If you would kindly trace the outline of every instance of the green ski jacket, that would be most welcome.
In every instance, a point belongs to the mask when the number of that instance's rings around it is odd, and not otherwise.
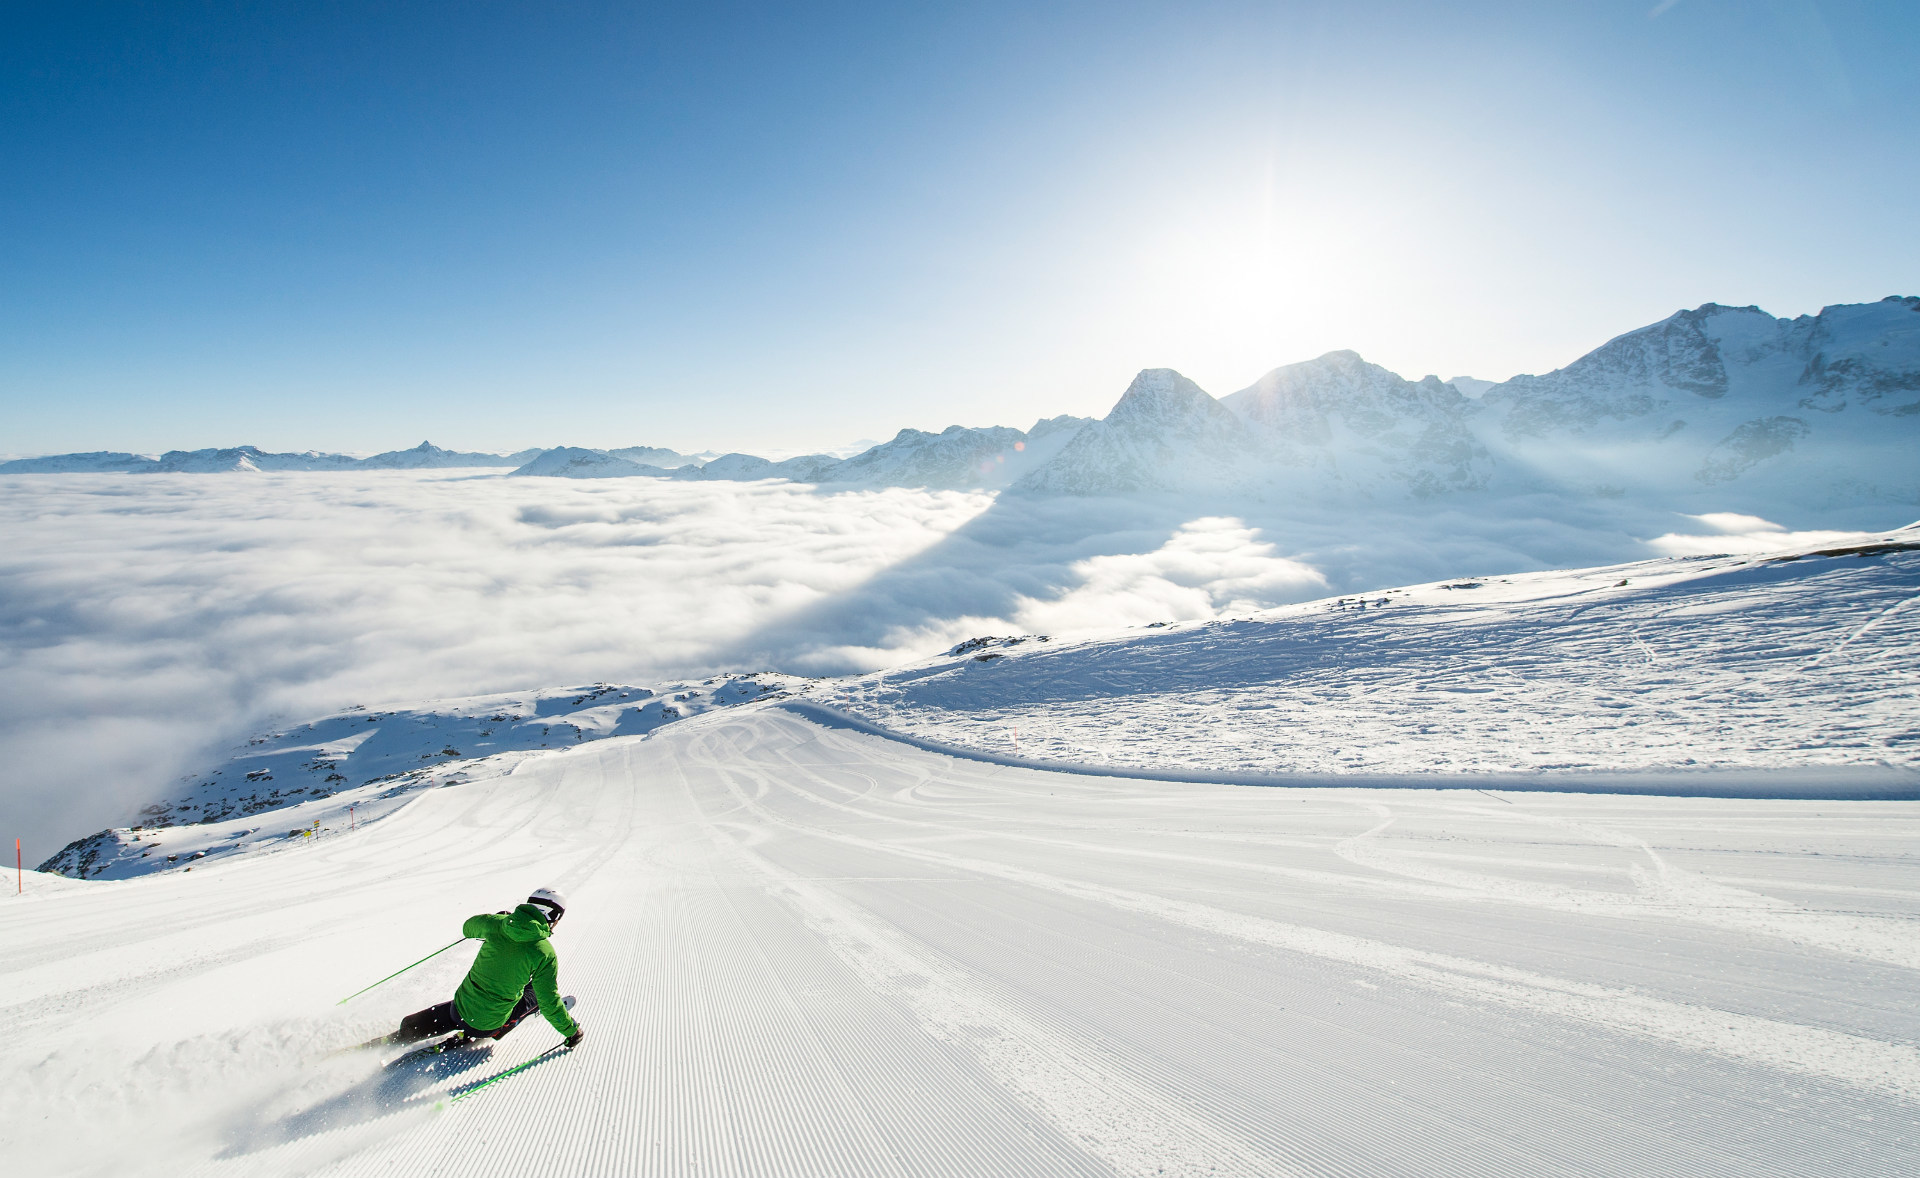
[[[511,914],[484,914],[471,917],[462,925],[463,936],[483,940],[481,949],[454,997],[455,1011],[466,1024],[479,1032],[502,1027],[529,984],[533,986],[542,1014],[561,1036],[573,1036],[579,1027],[563,1003],[557,987],[557,956],[549,940],[550,925],[539,907],[522,903]]]

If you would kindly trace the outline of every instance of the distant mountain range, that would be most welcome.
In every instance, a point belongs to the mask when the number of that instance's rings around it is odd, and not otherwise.
[[[715,479],[994,489],[1056,494],[1237,490],[1341,502],[1428,499],[1472,492],[1545,490],[1606,498],[1646,495],[1787,499],[1805,506],[1878,501],[1920,505],[1920,297],[1890,297],[1875,303],[1831,306],[1812,316],[1778,320],[1757,308],[1707,304],[1613,339],[1562,369],[1494,384],[1469,378],[1408,380],[1345,350],[1275,369],[1246,388],[1218,400],[1172,369],[1143,370],[1104,419],[1044,418],[1028,430],[953,426],[937,434],[911,429],[848,459],[822,453],[775,461],[745,454],[685,455],[663,448],[592,449],[567,446],[502,455],[447,451],[429,444],[361,459],[324,453],[272,454],[250,447],[144,455],[99,452],[0,462],[0,473],[253,471],[497,467],[519,476]]]

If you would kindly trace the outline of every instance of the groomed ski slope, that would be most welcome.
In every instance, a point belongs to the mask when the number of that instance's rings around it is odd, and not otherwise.
[[[427,791],[375,826],[279,853],[110,883],[41,879],[2,906],[9,950],[0,960],[0,1081],[8,1101],[0,1153],[18,1174],[899,1175],[1907,1175],[1920,1171],[1920,1014],[1912,1000],[1920,958],[1920,803],[1232,787],[1047,772],[947,756],[758,703],[525,759],[509,775]],[[490,1052],[387,1074],[368,1056],[324,1057],[445,996],[472,955],[464,946],[343,1007],[334,1000],[451,939],[466,914],[505,906],[541,883],[569,891],[575,906],[555,937],[587,1041],[460,1100],[452,1098],[555,1045],[552,1029],[534,1020]]]

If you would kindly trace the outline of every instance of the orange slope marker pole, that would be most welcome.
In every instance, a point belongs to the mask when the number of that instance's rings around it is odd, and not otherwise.
[[[21,841],[17,836],[16,845],[17,891],[17,895],[23,894],[23,866],[21,852]]]

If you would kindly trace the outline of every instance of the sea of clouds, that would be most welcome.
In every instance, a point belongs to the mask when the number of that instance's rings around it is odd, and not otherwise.
[[[1330,512],[1259,500],[1030,498],[902,489],[826,490],[791,484],[505,478],[466,471],[182,476],[22,476],[0,480],[0,812],[36,862],[72,838],[119,823],[230,743],[277,722],[335,710],[546,685],[656,679],[760,668],[815,675],[874,669],[924,657],[975,634],[1074,633],[1243,612],[1288,602],[1444,578],[1715,551],[1764,551],[1828,534],[1787,531],[1750,516],[1685,517],[1612,503],[1530,499]]]

